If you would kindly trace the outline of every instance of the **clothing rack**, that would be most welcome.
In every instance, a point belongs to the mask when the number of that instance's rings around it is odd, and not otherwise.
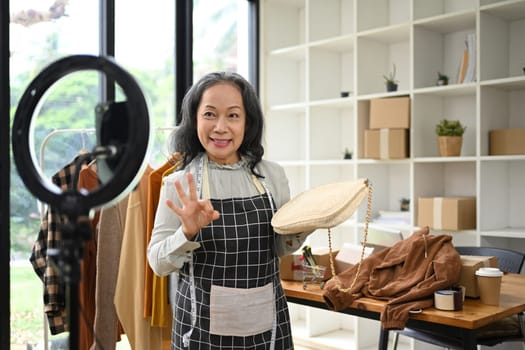
[[[71,128],[69,129],[56,129],[47,134],[43,140],[39,152],[39,158],[38,160],[40,169],[44,172],[45,158],[45,150],[47,145],[51,140],[52,138],[62,134],[80,134],[82,138],[82,147],[81,151],[86,148],[85,137],[84,135],[93,134],[97,130],[94,128]],[[44,350],[49,350],[49,326],[47,318],[44,311],[43,320],[43,332]],[[42,202],[37,199],[38,204],[40,212],[40,217],[42,220],[45,213],[45,208],[46,204]],[[178,128],[175,126],[171,127],[158,127],[154,128],[154,131],[174,131]],[[170,157],[166,156],[166,160]]]
[[[50,140],[54,137],[61,134],[70,133],[78,133],[82,135],[95,132],[95,128],[87,128],[85,129],[56,129],[47,134],[42,143],[40,147],[39,156],[39,166],[43,173],[44,170],[45,160],[45,149]],[[44,311],[43,320],[43,332],[44,350],[48,350],[49,346],[49,333],[48,331],[49,327],[47,317]],[[39,205],[41,220],[45,214],[45,208],[46,204],[38,200],[37,201]],[[83,147],[85,144],[83,138]]]
[[[46,146],[52,138],[60,134],[71,133],[78,133],[81,135],[87,134],[96,132],[94,128],[86,128],[82,129],[56,129],[47,134],[42,143],[40,147],[39,156],[39,166],[43,173],[45,166],[44,168],[45,162],[45,148]],[[37,200],[39,204],[41,219],[42,219],[45,212],[45,204]],[[85,149],[85,140],[83,136],[82,137],[83,142],[82,145]]]
[[[70,133],[78,133],[81,135],[93,133],[95,132],[95,128],[82,128],[78,129],[56,129],[47,134],[42,143],[39,154],[39,165],[42,170],[44,170],[45,152],[45,148],[48,143],[51,139],[57,135],[61,134]],[[175,126],[173,127],[158,127],[154,128],[154,131],[174,131],[178,128]],[[86,145],[83,141],[83,147]],[[84,142],[84,137],[83,140]]]

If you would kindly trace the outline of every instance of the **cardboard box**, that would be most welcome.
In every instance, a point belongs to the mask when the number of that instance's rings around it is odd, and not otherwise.
[[[428,198],[418,198],[418,227],[428,226],[433,229],[438,230],[453,230],[476,229],[476,201],[475,197],[432,197]]]
[[[513,128],[511,129],[490,130],[489,135],[490,143],[489,148],[489,155],[521,155],[525,154],[525,128]]]
[[[396,128],[406,129],[410,128],[410,97],[405,96],[403,97],[381,98],[370,100],[369,123],[369,129]]]
[[[301,258],[302,255],[299,251],[291,255],[282,256],[280,259],[280,274],[282,280],[287,280],[302,281],[303,279],[302,261]],[[329,280],[332,276],[330,265],[329,250],[328,248],[316,248],[312,247],[312,254],[317,264],[326,267],[326,272],[324,276],[324,280]],[[333,256],[335,257],[340,250],[333,250]]]
[[[362,249],[362,245],[360,244],[344,243],[335,258],[335,262],[334,262],[336,273],[338,274],[342,272],[356,264],[360,261]],[[372,247],[367,246],[365,249],[364,258],[368,257],[371,254],[377,250]]]
[[[459,284],[465,287],[465,297],[478,298],[479,296],[479,292],[476,279],[475,273],[479,268],[484,267],[498,267],[498,258],[493,256],[481,256],[465,255],[461,255],[461,261],[462,265],[461,270]]]
[[[402,159],[408,157],[408,129],[369,129],[365,130],[364,139],[364,158],[381,159]]]

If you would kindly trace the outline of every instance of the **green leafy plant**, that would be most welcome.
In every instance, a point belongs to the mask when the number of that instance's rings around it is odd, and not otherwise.
[[[442,119],[436,126],[435,130],[437,135],[440,136],[462,136],[466,130],[466,126],[463,126],[459,120],[452,120]]]
[[[397,65],[393,64],[393,68],[391,72],[388,73],[388,75],[383,75],[384,78],[387,84],[389,83],[392,84],[397,84],[398,82],[398,80],[396,80],[396,66]]]

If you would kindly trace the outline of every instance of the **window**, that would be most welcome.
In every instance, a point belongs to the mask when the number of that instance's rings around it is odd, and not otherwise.
[[[165,163],[169,156],[169,141],[175,122],[175,86],[174,56],[175,38],[175,19],[174,1],[163,1],[155,0],[146,3],[140,0],[115,0],[115,60],[132,74],[138,81],[149,104],[150,118],[153,129],[153,150],[151,154],[150,164],[154,168]]]
[[[88,2],[80,0],[71,0],[67,2],[56,0],[11,0],[10,50],[11,116],[14,115],[19,100],[28,85],[43,68],[58,59],[73,54],[97,54],[99,45],[98,23],[99,13],[98,2]],[[10,223],[12,267],[11,272],[11,341],[12,349],[17,345],[36,344],[46,335],[43,325],[42,284],[29,264],[29,256],[32,245],[38,234],[40,221],[39,206],[35,198],[26,190],[18,176],[14,163],[11,160],[11,216]],[[38,114],[34,116],[34,138],[33,151],[38,159],[42,147],[46,147],[46,163],[40,165],[45,174],[55,173],[66,159],[70,159],[83,147],[89,147],[90,136],[86,134],[81,137],[72,133],[56,135],[48,144],[43,141],[55,129],[80,128],[88,128],[93,125],[92,112],[93,103],[96,99],[97,85],[97,77],[88,72],[79,72],[64,77],[49,89],[49,93]]]
[[[210,72],[220,70],[238,72],[248,80],[248,0],[226,0],[222,1],[206,0],[195,0],[193,21],[194,25],[193,36],[194,34],[193,46],[194,76],[195,80]]]
[[[149,103],[152,126],[155,130],[151,163],[153,167],[161,164],[169,154],[168,140],[175,121],[175,90],[174,48],[175,26],[174,1],[115,0],[115,61],[131,73],[140,84]],[[19,99],[29,84],[44,67],[62,57],[79,54],[98,55],[100,44],[100,10],[98,1],[70,0],[10,0],[11,21],[10,30],[10,50],[11,118],[15,113]],[[70,74],[58,81],[42,100],[42,107],[34,118],[34,153],[45,175],[50,177],[83,149],[91,149],[94,145],[94,108],[98,101],[100,89],[97,72],[84,71]],[[39,231],[41,206],[25,188],[19,177],[11,155],[11,233],[11,346],[15,348],[42,343],[48,336],[47,326],[43,323],[42,284],[29,264],[31,249]],[[248,78],[248,0],[194,0],[194,76],[196,80],[204,74],[217,70],[236,71]],[[50,337],[54,342],[64,341],[64,334]]]

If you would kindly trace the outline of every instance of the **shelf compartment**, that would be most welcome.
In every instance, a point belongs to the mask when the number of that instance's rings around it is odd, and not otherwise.
[[[414,218],[417,223],[418,213],[418,207],[417,202],[419,197],[446,197],[469,196],[476,197],[476,161],[465,161],[462,162],[418,163],[414,165],[414,193],[413,197],[414,203]],[[480,198],[477,198],[475,206],[479,207]]]
[[[476,161],[465,161],[461,162],[456,162],[419,163],[414,164],[414,201],[421,197],[437,197],[460,196],[476,196]]]
[[[410,0],[357,0],[357,28],[358,32],[362,31],[404,23],[408,23],[410,20]]]
[[[265,156],[269,159],[277,161],[288,161],[305,160],[307,153],[307,142],[304,135],[306,135],[306,113],[304,109],[302,112],[290,112],[286,111],[273,111],[266,113],[266,129],[264,137]],[[286,147],[281,146],[285,143]]]
[[[481,231],[496,230],[509,231],[509,229],[520,229],[525,227],[525,218],[523,214],[525,211],[525,204],[523,200],[525,197],[525,184],[523,181],[523,174],[525,174],[525,160],[483,160],[480,166],[481,173],[480,180],[480,187],[481,191],[480,198],[481,205],[479,218]]]
[[[351,34],[354,32],[354,0],[325,0],[321,1],[315,0],[309,0],[309,28],[309,42],[342,35]]]
[[[354,94],[354,54],[353,50],[347,51],[341,51],[329,49],[325,49],[325,46],[310,47],[309,54],[309,75],[311,80],[317,83],[309,85],[309,92],[310,100],[314,100],[331,99],[341,97],[342,91]]]
[[[305,102],[306,96],[306,62],[306,45],[292,50],[286,50],[275,53],[267,57],[265,74],[267,82],[271,85],[267,90],[267,100],[270,106]]]
[[[414,19],[416,20],[424,18],[439,16],[444,15],[452,15],[458,12],[470,11],[474,11],[477,6],[477,0],[455,0],[451,1],[447,0],[418,0],[413,2],[414,4]]]
[[[480,12],[480,74],[481,80],[485,80],[524,76],[525,72],[525,44],[523,40],[525,33],[525,1],[511,1],[509,2],[499,3],[484,7]]]
[[[365,158],[365,132],[370,129],[378,125],[371,125],[370,120],[371,100],[367,99],[368,100],[359,100],[357,103],[357,138],[358,158],[360,161],[364,159],[372,159],[370,158]],[[410,151],[410,130],[408,130],[406,134],[408,137],[406,147],[407,152],[405,153],[408,155]],[[405,121],[406,116],[402,116],[399,114],[398,118],[402,119],[402,124],[397,124],[400,126],[406,126]],[[408,96],[397,96],[403,99],[396,99],[400,102],[404,102]],[[407,105],[408,109],[408,113],[410,114],[411,107]],[[383,116],[383,112],[381,112],[382,118],[387,118],[387,116]],[[383,161],[387,160],[390,161],[390,159],[380,159]],[[384,99],[383,102],[389,101],[388,99]],[[402,158],[408,160],[408,157],[406,157]],[[381,110],[383,110],[386,108],[382,107]],[[396,159],[397,162],[400,159]],[[404,113],[404,109],[403,112],[398,113]],[[407,117],[410,118],[410,115]]]
[[[410,198],[411,168],[409,163],[403,162],[378,162],[369,164],[360,164],[358,168],[358,178],[368,178],[373,188],[372,197],[372,218],[377,217],[380,210],[395,211],[399,210],[400,200],[403,198]],[[358,218],[359,222],[364,222],[366,217],[366,204],[361,204],[362,209],[358,211]]]
[[[495,129],[520,128],[525,128],[525,120],[523,117],[523,110],[525,110],[525,87],[521,85],[514,85],[515,89],[506,84],[501,84],[485,85],[480,88],[480,101],[481,105],[480,118],[480,136],[481,156],[489,155],[490,142],[489,131]]]
[[[468,14],[460,16],[446,17],[445,18],[426,22],[422,22],[414,26],[414,88],[416,89],[437,86],[438,71],[448,76],[450,85],[458,83],[459,69],[466,45],[467,36],[472,33],[476,32],[475,14]],[[474,78],[478,76],[474,73]]]
[[[305,23],[306,17],[306,5],[304,0],[286,0],[284,1],[265,1],[263,4],[263,18],[265,31],[264,42],[265,47],[268,52],[276,49],[304,44],[306,39]]]
[[[365,131],[370,129],[370,106],[371,104],[370,99],[357,100],[357,114],[356,133],[355,137],[357,142],[357,159],[359,163],[366,164],[374,164],[378,162],[391,162],[393,163],[408,162],[410,158],[392,159],[384,159],[378,160],[369,158],[365,158]],[[409,153],[411,147],[410,138],[409,136],[407,148]],[[406,95],[396,95],[396,97],[406,97]],[[379,96],[376,98],[383,98],[388,96]],[[410,130],[408,130],[408,134],[410,134]]]
[[[345,148],[351,151],[355,150],[353,120],[353,108],[340,108],[310,107],[310,124],[309,128],[310,132],[309,138],[310,152],[309,160],[339,160],[343,159]]]
[[[401,25],[389,30],[380,30],[369,32],[365,34],[358,35],[357,40],[357,90],[359,95],[372,94],[386,92],[386,88],[384,76],[391,72],[395,63],[396,69],[396,80],[398,80],[398,90],[408,90],[410,86],[410,27],[407,25]]]
[[[439,155],[435,125],[439,123],[442,119],[458,120],[467,127],[463,137],[463,143],[461,153],[462,157],[476,155],[477,130],[476,107],[476,98],[475,89],[468,88],[463,89],[442,90],[436,89],[433,91],[415,93],[412,102],[412,145],[411,149],[413,157],[436,157]]]

